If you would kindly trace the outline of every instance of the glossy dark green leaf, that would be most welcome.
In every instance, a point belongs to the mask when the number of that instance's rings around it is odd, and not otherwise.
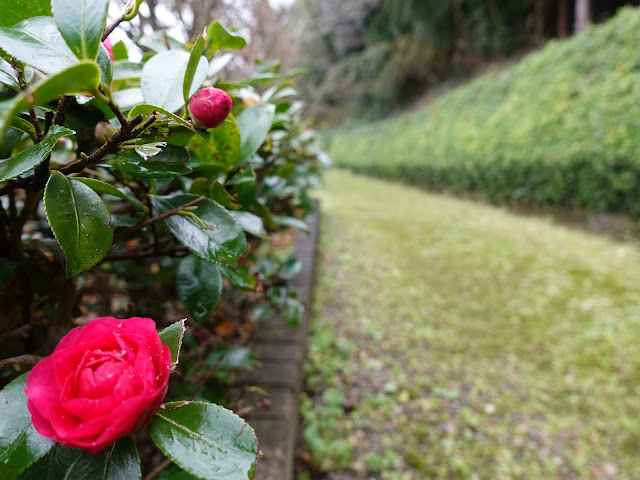
[[[240,131],[241,141],[241,150],[238,164],[242,165],[257,151],[268,135],[275,113],[275,106],[271,104],[259,104],[248,108],[239,115],[236,121]]]
[[[176,272],[176,289],[179,300],[183,303],[196,322],[201,323],[205,321],[218,302],[222,292],[222,279],[219,265],[203,259],[195,255],[191,255],[182,259],[179,263]]]
[[[59,30],[65,41],[78,59],[95,60],[97,56],[102,34],[106,23],[109,0],[51,0],[52,11]]]
[[[12,57],[47,74],[53,74],[77,63],[76,57],[66,44],[57,28],[53,17],[36,17],[27,19],[12,27],[0,27],[0,49],[10,53]]]
[[[199,478],[192,475],[179,468],[176,464],[171,464],[168,468],[164,469],[154,480],[200,480]]]
[[[157,411],[148,428],[154,442],[170,459],[184,470],[204,480],[246,480],[254,477],[259,449],[255,432],[244,420],[233,413],[217,405],[198,402],[187,404],[180,402],[173,402],[166,405],[167,409]]]
[[[304,311],[304,307],[300,301],[294,298],[287,298],[284,307],[283,311],[285,322],[290,328],[296,328],[299,324],[301,318]]]
[[[0,83],[1,83],[9,87],[13,90],[18,91],[19,89],[19,82],[15,71],[9,62],[1,58],[0,59]]]
[[[245,232],[249,233],[255,236],[261,236],[267,234],[262,220],[259,216],[246,211],[232,211],[231,214],[241,226]]]
[[[173,177],[188,174],[193,170],[186,166],[188,159],[188,153],[184,148],[170,145],[163,148],[161,152],[145,160],[135,151],[129,150],[119,153],[112,165],[120,170],[129,173],[142,177],[155,178]]]
[[[113,238],[113,232],[109,227],[111,219],[109,212],[101,198],[89,187],[83,183],[68,178],[57,171],[53,171],[46,186],[44,194],[44,208],[51,228],[67,259],[66,272],[69,278],[76,276],[97,264],[110,250]]]
[[[174,215],[167,218],[165,222],[176,238],[194,253],[204,259],[217,263],[234,266],[247,247],[246,239],[241,228],[226,209],[208,198],[189,212],[208,225],[202,226],[191,217],[180,215]],[[155,215],[168,211],[186,204],[198,198],[198,196],[187,194],[168,197],[150,196]]]
[[[0,27],[9,27],[29,18],[39,16],[51,16],[51,11],[50,0],[3,0],[2,5],[2,14],[0,17]]]
[[[206,54],[208,58],[212,58],[216,51],[223,49],[243,49],[246,45],[246,41],[242,36],[233,34],[226,29],[218,20],[215,20],[209,24],[206,34]]]
[[[222,124],[208,131],[197,137],[193,137],[190,143],[190,147],[194,156],[198,158],[201,164],[215,163],[231,167],[235,165],[238,161],[240,152],[240,133],[233,115],[229,114]]]
[[[184,319],[174,323],[160,332],[159,335],[162,341],[163,345],[169,346],[171,352],[172,364],[175,365],[179,362],[179,356],[182,345],[183,338],[186,331],[185,323],[186,319]]]
[[[230,210],[237,210],[241,208],[241,206],[235,203],[234,199],[227,191],[223,185],[220,182],[216,181],[211,184],[209,191],[209,196],[215,201],[220,204],[224,207]]]
[[[304,221],[300,219],[294,217],[282,216],[273,216],[274,220],[277,225],[283,227],[291,227],[296,228],[305,232],[309,232],[309,228],[308,224]]]
[[[239,348],[224,349],[215,350],[207,356],[204,362],[208,365],[216,368],[220,370],[227,370],[242,369],[250,367],[256,360],[255,356],[248,347],[237,347]]]
[[[269,231],[274,231],[277,229],[278,225],[273,215],[269,209],[263,204],[260,201],[256,200],[252,203],[253,210],[262,218],[265,228]]]
[[[29,92],[25,92],[9,100],[0,102],[0,141],[3,139],[13,117],[33,106],[43,105],[52,100],[66,94],[87,93],[93,92],[100,82],[100,70],[95,62],[81,62],[46,78],[34,85]]]
[[[0,393],[0,407],[2,411],[0,419],[0,477],[8,480],[14,478],[30,465],[45,455],[53,447],[54,442],[40,435],[32,425],[31,416],[27,408],[27,397],[24,392],[27,374],[23,374],[8,384]]]
[[[302,264],[297,258],[291,257],[280,264],[277,273],[278,276],[286,280],[290,280],[297,276],[300,272],[302,268]]]
[[[243,171],[238,173],[229,179],[226,183],[230,188],[229,189],[230,193],[243,207],[248,208],[256,201],[257,189],[258,189],[256,176],[252,165]]]
[[[4,160],[0,160],[0,182],[19,176],[31,170],[44,161],[51,153],[59,139],[63,137],[75,134],[73,130],[58,126],[52,126],[46,137],[41,142],[26,149],[11,158]]]
[[[9,128],[5,137],[0,143],[0,159],[5,159],[11,156],[14,147],[19,143],[23,136],[23,132],[19,129],[14,126],[13,128]]]
[[[201,61],[205,63],[208,74],[208,69],[207,60],[203,56],[205,41],[202,36],[198,36],[191,50],[183,82],[183,95],[185,104],[189,103],[190,94],[192,85],[194,82],[195,75]]]
[[[91,455],[79,448],[69,448],[59,444],[54,444],[49,453],[33,465],[18,478],[18,480],[42,480],[46,479],[57,480],[135,480],[141,478],[140,460],[134,441],[130,436],[117,441],[96,454]]]
[[[148,208],[130,192],[116,187],[108,183],[96,179],[80,177],[74,177],[73,180],[83,183],[88,186],[93,190],[98,193],[111,195],[125,200],[132,204],[136,209],[147,212]]]
[[[225,278],[233,285],[241,289],[249,291],[255,290],[257,282],[257,279],[255,275],[250,275],[248,271],[248,267],[237,268],[234,270],[221,266],[221,275]]]
[[[154,56],[143,66],[141,78],[141,87],[145,103],[161,107],[170,112],[174,112],[185,105],[185,99],[183,93],[183,83],[190,57],[189,53],[182,50],[168,50]],[[205,60],[198,64],[191,86],[189,97],[194,94],[206,78],[208,66]]]

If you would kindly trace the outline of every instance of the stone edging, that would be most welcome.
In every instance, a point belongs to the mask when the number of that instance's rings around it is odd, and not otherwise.
[[[265,389],[271,396],[271,407],[267,409],[256,409],[243,417],[255,429],[263,455],[254,478],[258,480],[293,480],[294,458],[298,424],[299,400],[303,379],[303,366],[306,356],[306,339],[308,331],[311,306],[311,296],[314,273],[316,247],[319,223],[319,202],[315,200],[313,213],[308,217],[309,233],[299,231],[296,236],[294,256],[302,262],[302,269],[289,285],[297,291],[298,298],[306,308],[297,329],[291,330],[282,318],[275,318],[259,323],[253,341],[253,350],[260,364],[259,368],[242,375],[234,382],[236,386],[247,385],[257,385]],[[256,404],[260,398],[259,394],[252,393],[245,395],[245,403],[249,405]]]

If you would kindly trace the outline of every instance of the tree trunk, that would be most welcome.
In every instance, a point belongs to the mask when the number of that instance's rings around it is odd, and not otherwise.
[[[568,0],[559,0],[558,6],[557,35],[558,38],[566,38],[568,35],[568,6]]]
[[[590,0],[576,0],[575,7],[575,24],[574,28],[576,34],[584,30],[591,21],[591,4]]]

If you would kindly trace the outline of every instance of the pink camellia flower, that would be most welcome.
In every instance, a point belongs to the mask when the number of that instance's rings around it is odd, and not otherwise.
[[[223,123],[233,106],[232,98],[223,90],[213,87],[208,87],[198,91],[191,99],[189,103],[189,110],[190,116],[197,128],[211,128],[216,127]]]
[[[107,37],[102,43],[108,52],[110,58],[113,63],[114,60],[113,45],[110,39],[110,38]]]
[[[166,393],[171,366],[171,355],[169,347],[162,344],[153,320],[145,318],[118,319],[104,316],[72,330],[61,341],[52,354],[39,361],[27,377],[25,392],[28,397],[27,405],[34,426],[40,434],[66,446],[82,448],[90,454],[95,454],[114,442],[139,430],[148,424],[162,402]]]

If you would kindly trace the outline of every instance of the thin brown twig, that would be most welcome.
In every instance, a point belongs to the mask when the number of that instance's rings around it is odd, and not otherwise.
[[[9,339],[20,337],[27,337],[33,326],[30,322],[18,328],[0,334],[0,344]]]
[[[55,125],[62,126],[66,119],[67,110],[69,105],[70,100],[70,96],[62,96],[58,101],[54,122]]]
[[[172,463],[171,459],[167,458],[166,459],[147,475],[145,476],[143,480],[151,480],[155,478]]]
[[[35,112],[33,109],[29,109],[29,112],[30,120],[33,125],[35,129],[35,131],[39,141],[43,140],[44,134],[41,128],[39,121]]]
[[[116,243],[128,235],[143,228],[158,222],[178,213],[180,211],[192,206],[198,205],[204,201],[206,197],[201,196],[185,204],[150,218],[133,226],[128,228],[117,235],[114,239],[114,244]]]
[[[14,365],[27,366],[27,367],[35,365],[42,357],[37,356],[33,355],[26,354],[1,360],[0,361],[0,370],[8,367]]]

